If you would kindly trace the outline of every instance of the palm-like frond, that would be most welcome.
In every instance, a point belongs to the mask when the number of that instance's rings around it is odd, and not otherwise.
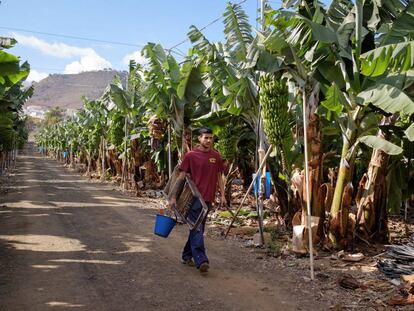
[[[190,30],[187,35],[193,45],[194,49],[200,53],[204,55],[206,55],[213,52],[214,54],[215,50],[214,44],[212,44],[196,26],[192,25],[191,24],[190,29]]]
[[[406,40],[414,40],[414,2],[411,2],[404,10],[400,15],[398,15],[390,28],[386,27],[384,32],[379,38],[382,44],[388,44],[397,43]]]
[[[401,72],[411,70],[414,66],[414,40],[409,42],[405,42],[385,45],[372,50],[361,55],[362,62],[361,65],[361,70],[364,75],[373,77],[382,75],[388,71]]]
[[[353,4],[351,0],[336,0],[332,1],[326,13],[326,17],[327,23],[332,29],[337,30],[340,28],[343,23],[345,19],[351,11],[353,6]]]
[[[225,24],[224,32],[227,42],[226,42],[229,48],[238,60],[245,60],[247,55],[247,48],[249,44],[253,41],[253,37],[251,33],[252,30],[248,20],[248,17],[242,8],[240,4],[233,4],[229,3],[226,8],[224,15],[224,26]]]

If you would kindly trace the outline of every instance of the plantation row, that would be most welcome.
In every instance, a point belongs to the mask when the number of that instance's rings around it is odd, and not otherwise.
[[[273,192],[280,206],[280,213],[289,224],[297,211],[305,214],[306,205],[304,169],[304,132],[310,146],[308,155],[311,214],[319,218],[318,238],[336,247],[345,247],[356,237],[366,240],[387,240],[387,213],[397,213],[414,191],[414,101],[414,42],[414,4],[403,1],[358,1],[337,0],[327,8],[313,1],[290,1],[286,9],[277,10],[267,7],[263,30],[253,33],[247,17],[240,5],[229,3],[224,13],[224,42],[211,43],[198,28],[191,26],[188,36],[193,46],[181,62],[158,44],[149,43],[141,50],[148,63],[143,66],[131,61],[126,83],[116,76],[98,100],[83,98],[84,107],[71,119],[44,127],[37,135],[37,142],[47,153],[61,159],[67,150],[70,164],[83,163],[90,175],[94,170],[104,179],[111,176],[119,178],[125,187],[135,189],[161,187],[165,184],[169,171],[196,142],[193,131],[201,125],[211,126],[218,139],[215,145],[227,163],[226,194],[230,199],[232,182],[235,177],[243,178],[247,187],[255,170],[269,148],[271,156],[265,161],[272,178]],[[304,130],[303,116],[307,125]]]
[[[13,166],[17,155],[17,150],[22,148],[24,143],[27,139],[28,135],[23,114],[23,106],[27,99],[31,97],[33,93],[33,87],[24,88],[23,82],[28,76],[30,69],[28,62],[21,64],[17,56],[6,52],[3,50],[10,48],[17,43],[13,38],[0,37],[0,176],[4,171]]]

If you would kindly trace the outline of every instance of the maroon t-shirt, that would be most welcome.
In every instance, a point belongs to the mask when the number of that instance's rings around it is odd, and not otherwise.
[[[180,170],[190,174],[192,178],[205,202],[210,202],[214,201],[218,178],[218,173],[223,173],[223,162],[218,152],[211,149],[205,152],[199,149],[194,149],[186,154],[180,166]]]

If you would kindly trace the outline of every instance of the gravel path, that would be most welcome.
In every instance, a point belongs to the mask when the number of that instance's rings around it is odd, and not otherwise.
[[[113,190],[111,185],[90,182],[76,173],[65,169],[55,161],[32,153],[19,156],[14,178],[15,183],[9,193],[0,197],[0,310],[101,310],[322,310],[322,306],[292,291],[292,287],[299,285],[285,272],[259,269],[254,255],[228,241],[217,239],[206,239],[211,268],[207,276],[201,276],[195,268],[182,265],[179,259],[187,234],[187,228],[178,225],[168,239],[159,238],[152,233],[156,210],[153,201],[141,198],[132,198]]]

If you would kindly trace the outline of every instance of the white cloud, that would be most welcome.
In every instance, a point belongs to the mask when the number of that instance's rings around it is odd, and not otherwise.
[[[66,66],[64,72],[66,74],[75,74],[80,72],[87,71],[101,70],[107,68],[111,68],[112,64],[108,61],[101,57],[97,54],[93,55],[92,55],[81,57],[80,61],[75,61],[67,65]]]
[[[38,82],[43,79],[47,77],[48,77],[49,74],[41,72],[39,72],[35,70],[31,69],[29,75],[26,80],[28,82]]]
[[[96,53],[92,48],[84,48],[73,46],[68,45],[63,43],[57,42],[50,43],[32,36],[26,36],[18,33],[14,33],[13,36],[17,39],[18,43],[22,45],[31,47],[38,50],[47,55],[51,55],[60,58],[69,58],[79,56],[83,56],[90,55]]]
[[[130,60],[132,59],[136,61],[138,63],[144,66],[148,63],[148,61],[145,57],[141,55],[141,51],[135,51],[135,52],[125,55],[122,61],[123,64],[125,65],[129,65]]]
[[[75,46],[71,46],[63,43],[57,42],[50,43],[33,36],[27,36],[15,33],[14,36],[18,41],[22,45],[28,46],[40,51],[44,54],[60,58],[71,58],[80,57],[80,59],[72,62],[65,66],[64,73],[71,74],[88,71],[100,70],[106,68],[111,68],[112,64],[107,60],[99,55],[93,48],[84,48]]]

